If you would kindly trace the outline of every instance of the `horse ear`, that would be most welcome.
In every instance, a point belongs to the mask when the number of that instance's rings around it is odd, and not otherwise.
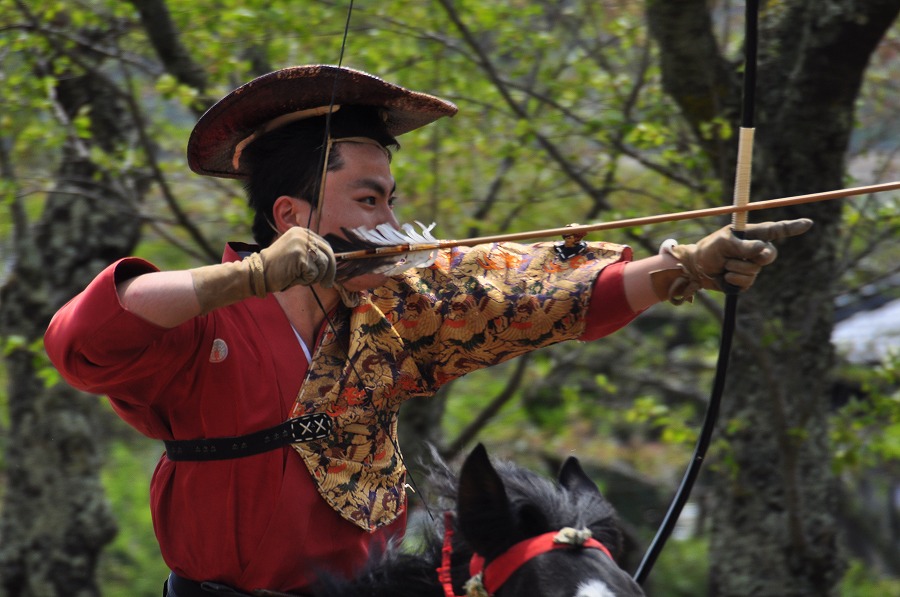
[[[602,494],[597,486],[584,471],[576,457],[569,457],[564,463],[560,471],[558,480],[560,485],[575,496],[594,496],[599,499],[599,503],[592,511],[599,515],[588,524],[595,538],[610,549],[614,558],[617,559],[622,552],[624,535],[618,524],[615,512],[612,506]],[[598,500],[591,499],[595,504]]]
[[[458,524],[462,533],[477,552],[486,557],[490,557],[499,538],[508,537],[513,529],[513,521],[508,498],[503,481],[489,460],[486,449],[482,444],[478,444],[465,460],[460,473],[458,492]]]
[[[602,495],[599,489],[582,468],[577,458],[571,456],[566,459],[561,468],[558,479],[560,485],[572,493],[594,493],[598,495]]]

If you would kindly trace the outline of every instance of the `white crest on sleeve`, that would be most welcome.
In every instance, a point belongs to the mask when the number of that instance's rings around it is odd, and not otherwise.
[[[216,338],[213,342],[209,358],[209,362],[214,363],[218,363],[224,361],[228,354],[228,347],[225,341],[220,338]]]

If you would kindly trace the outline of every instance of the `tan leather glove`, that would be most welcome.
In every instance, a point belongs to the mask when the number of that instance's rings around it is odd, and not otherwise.
[[[270,246],[239,261],[206,266],[190,270],[196,295],[201,307],[201,314],[205,314],[216,308],[228,305],[253,296],[263,298],[270,292],[282,291],[295,285],[310,285],[318,283],[327,288],[333,285],[336,272],[336,261],[330,245],[320,236],[304,227],[293,227],[275,240]]]
[[[808,218],[746,225],[743,240],[734,235],[730,227],[724,227],[694,244],[672,246],[666,250],[679,261],[677,268],[656,271],[651,273],[651,282],[658,298],[678,304],[690,300],[698,289],[724,290],[723,282],[744,290],[751,287],[762,267],[771,263],[777,258],[777,251],[772,242],[805,233],[814,223]]]

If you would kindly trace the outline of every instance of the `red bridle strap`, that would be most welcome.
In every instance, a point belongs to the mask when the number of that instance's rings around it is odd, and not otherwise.
[[[444,514],[445,530],[445,534],[442,549],[442,565],[437,569],[438,577],[444,591],[445,597],[457,597],[452,585],[451,567],[452,545],[452,539],[453,533],[452,522],[453,514],[449,511]]]
[[[482,577],[482,584],[489,595],[493,595],[508,579],[515,571],[531,559],[539,555],[559,548],[578,549],[585,548],[598,549],[612,559],[612,555],[606,547],[596,539],[588,538],[581,544],[575,544],[557,541],[558,532],[550,532],[521,541],[513,546],[494,560],[485,568],[484,563],[484,558],[477,554],[473,555],[470,564],[470,574],[474,577],[480,573]]]

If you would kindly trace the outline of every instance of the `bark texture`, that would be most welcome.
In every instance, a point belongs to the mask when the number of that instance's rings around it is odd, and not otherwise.
[[[118,154],[141,146],[141,123],[121,79],[111,80],[102,66],[110,54],[92,49],[115,45],[120,23],[112,23],[104,30],[81,31],[82,45],[64,48],[53,35],[48,35],[48,54],[28,56],[36,75],[56,80],[51,93],[57,122],[70,130],[40,217],[33,222],[25,210],[26,194],[20,194],[10,206],[14,228],[10,273],[0,289],[0,337],[17,340],[6,348],[10,426],[5,443],[6,484],[0,516],[0,597],[92,596],[101,594],[95,577],[98,555],[118,530],[100,483],[106,412],[97,398],[82,395],[63,383],[45,384],[42,374],[51,369],[39,342],[54,312],[84,287],[104,266],[134,251],[143,221],[137,210],[151,182],[151,172],[141,167],[123,167]],[[17,3],[19,18],[39,35],[43,25],[24,3]],[[76,135],[69,124],[85,110],[91,117],[90,135]],[[15,184],[16,166],[4,154],[2,176]],[[152,13],[154,2],[144,1],[140,7]],[[183,60],[177,63],[189,73],[203,72],[186,67]]]
[[[88,157],[91,144],[109,151],[129,142],[124,111],[108,81],[95,72],[60,80],[55,91],[61,109],[69,118],[87,105],[94,114],[92,140],[71,140],[64,150],[55,185],[38,222],[30,225],[16,205],[15,266],[0,295],[0,333],[25,339],[26,344],[8,354],[10,427],[6,450],[8,480],[0,524],[0,596],[25,597],[100,594],[93,575],[100,550],[115,536],[116,528],[99,479],[103,446],[100,402],[84,397],[61,382],[46,388],[39,374],[42,367],[50,367],[35,341],[40,339],[54,312],[108,263],[133,250],[141,223],[133,207],[141,194],[141,173],[121,173],[116,180],[101,171]]]
[[[781,244],[779,259],[740,300],[738,326],[720,424],[720,436],[728,440],[728,455],[718,454],[711,548],[710,594],[716,596],[819,596],[833,594],[843,571],[838,538],[836,481],[832,476],[827,430],[829,372],[832,365],[833,287],[842,203],[829,202],[764,213],[764,219],[810,217],[816,224],[809,234]],[[869,57],[900,10],[898,0],[797,0],[767,3],[761,13],[757,124],[753,187],[753,198],[762,199],[840,188],[857,97]],[[662,51],[665,86],[696,130],[712,116],[726,117],[737,126],[740,64],[728,64],[715,48],[706,0],[676,2],[648,1],[648,21]],[[704,145],[727,190],[733,182],[735,146],[707,141]]]

